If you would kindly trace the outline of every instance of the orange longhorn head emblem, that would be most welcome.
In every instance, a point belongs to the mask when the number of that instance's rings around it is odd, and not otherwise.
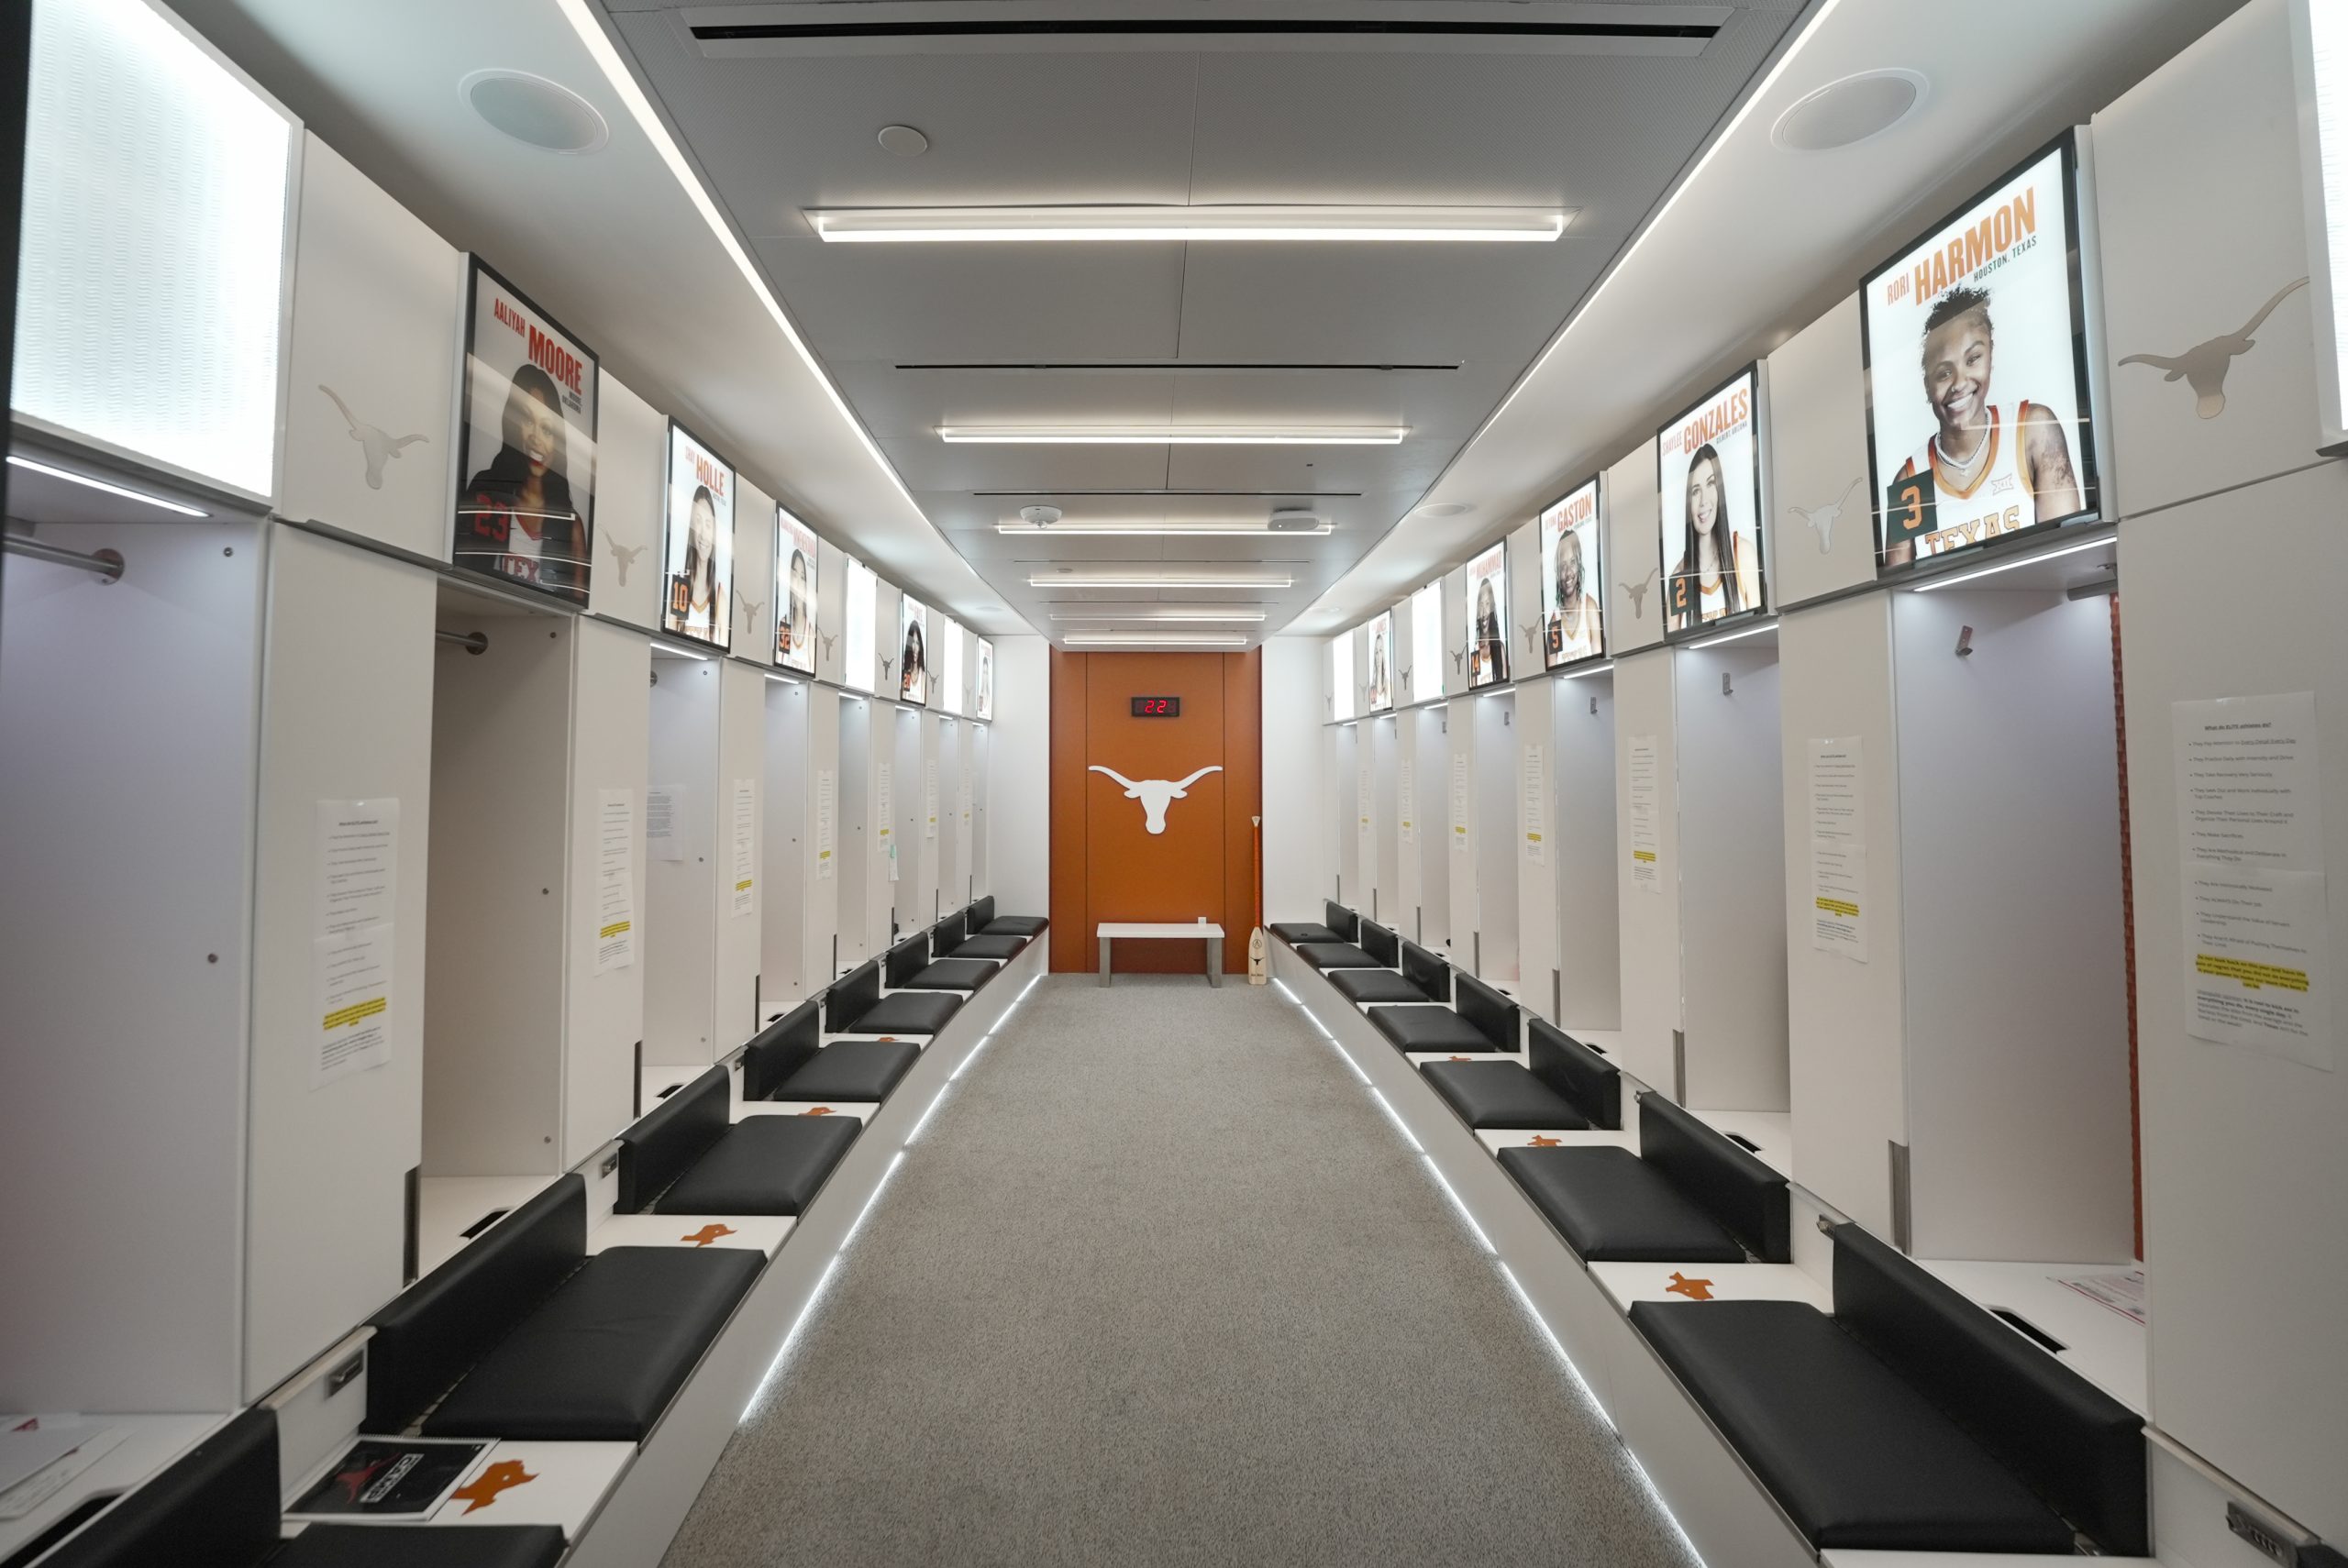
[[[535,1481],[538,1476],[526,1471],[522,1462],[509,1459],[492,1463],[472,1481],[451,1493],[451,1498],[467,1501],[466,1514],[489,1507],[505,1491]]]
[[[1561,1146],[1561,1140],[1544,1134],[1536,1134],[1528,1139],[1528,1146],[1539,1148],[1548,1148]]]
[[[698,1248],[709,1246],[723,1237],[736,1233],[733,1228],[716,1221],[710,1221],[696,1231],[679,1237],[680,1242],[690,1243]]]
[[[831,1108],[827,1106],[817,1106],[801,1113],[806,1116],[824,1116],[833,1114]]]
[[[1663,1288],[1668,1293],[1679,1294],[1693,1301],[1708,1301],[1713,1299],[1711,1287],[1712,1283],[1709,1278],[1689,1278],[1675,1270],[1670,1276],[1671,1282]]]

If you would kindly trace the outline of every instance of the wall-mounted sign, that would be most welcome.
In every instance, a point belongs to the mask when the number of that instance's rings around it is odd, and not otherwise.
[[[664,632],[721,649],[730,648],[735,489],[735,469],[673,419],[670,424],[661,625]]]
[[[816,668],[816,647],[818,542],[812,531],[790,513],[778,507],[775,556],[777,623],[774,663],[812,675]]]
[[[598,362],[594,354],[475,257],[471,264],[465,365],[465,416],[460,429],[451,563],[517,584],[582,607],[589,602],[595,475]]]
[[[1367,707],[1371,712],[1390,710],[1394,704],[1393,676],[1393,615],[1390,609],[1368,623],[1368,664],[1367,682]]]
[[[929,668],[925,608],[908,595],[901,595],[899,683],[899,700],[911,704],[926,705],[928,700]]]
[[[983,638],[976,638],[976,667],[974,683],[974,715],[980,720],[992,720],[993,690],[993,648],[990,640]]]

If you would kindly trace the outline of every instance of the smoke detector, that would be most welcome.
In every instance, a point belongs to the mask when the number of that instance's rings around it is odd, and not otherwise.
[[[1027,505],[1020,509],[1020,516],[1025,523],[1037,527],[1047,527],[1060,520],[1063,515],[1062,508],[1045,504]]]
[[[1266,528],[1271,532],[1319,530],[1327,521],[1324,516],[1309,509],[1279,509],[1270,513]]]

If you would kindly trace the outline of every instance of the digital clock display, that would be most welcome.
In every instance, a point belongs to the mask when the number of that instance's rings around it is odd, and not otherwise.
[[[1180,711],[1180,699],[1177,696],[1135,696],[1130,699],[1132,717],[1179,717]]]

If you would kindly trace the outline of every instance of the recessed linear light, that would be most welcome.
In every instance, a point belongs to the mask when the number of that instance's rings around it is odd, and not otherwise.
[[[1266,524],[1231,523],[1120,523],[1031,525],[1024,523],[996,525],[998,534],[1023,536],[1275,536],[1287,537],[1327,536],[1335,526],[1325,521],[1311,526],[1274,528]]]
[[[210,516],[208,513],[143,491],[102,480],[89,476],[10,454],[6,460],[9,465],[185,516],[200,518]]]
[[[1716,646],[1766,634],[1774,634],[1778,624],[1773,620],[1757,624],[1726,632],[1685,645],[1690,651]]]
[[[1249,639],[1243,635],[1227,635],[1189,633],[1146,634],[1101,634],[1068,633],[1061,639],[1065,645],[1148,646],[1245,646]]]
[[[1268,618],[1265,613],[1250,611],[1177,610],[1130,613],[1053,613],[1048,618],[1055,621],[1106,622],[1123,624],[1144,623],[1262,623]]]
[[[938,438],[949,444],[1069,445],[1135,445],[1157,446],[1224,445],[1392,446],[1400,444],[1409,433],[1407,427],[1279,425],[937,425]]]
[[[1287,573],[1244,572],[1223,574],[1174,571],[1151,572],[1124,569],[1092,574],[1066,569],[1031,574],[1027,580],[1030,588],[1172,588],[1202,589],[1238,588],[1287,589],[1292,586],[1292,577]]]
[[[2015,559],[1974,569],[1933,578],[1912,586],[1911,592],[1928,592],[1955,586],[2102,547],[2111,543],[2112,536],[2107,534],[2064,547],[2035,552]]]
[[[805,214],[819,237],[828,243],[1283,242],[1349,242],[1546,243],[1559,238],[1572,215],[1571,211],[1489,207],[1258,205],[1107,205],[811,209]]]

